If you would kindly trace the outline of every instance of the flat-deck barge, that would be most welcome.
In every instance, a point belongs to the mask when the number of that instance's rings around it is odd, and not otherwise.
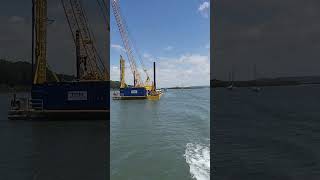
[[[25,99],[18,99],[14,98],[11,103],[11,108],[8,114],[8,118],[12,120],[25,119],[37,119],[60,120],[108,120],[110,110],[109,91],[109,81],[76,81],[74,82],[65,82],[47,83],[39,85],[33,85],[31,92],[31,99],[23,98]]]

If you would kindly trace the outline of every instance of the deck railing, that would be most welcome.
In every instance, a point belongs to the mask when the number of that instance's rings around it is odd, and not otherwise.
[[[32,109],[37,110],[41,110],[42,112],[43,108],[43,100],[41,99],[31,99],[30,101],[30,105],[29,105]]]

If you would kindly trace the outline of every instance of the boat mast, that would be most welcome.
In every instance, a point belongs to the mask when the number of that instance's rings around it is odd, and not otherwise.
[[[156,90],[156,64],[157,63],[153,62],[153,63],[154,68],[153,66],[154,73],[154,90]]]
[[[256,64],[254,64],[253,71],[253,79],[254,85],[255,87],[257,83],[256,82]]]
[[[34,0],[30,0],[32,1],[32,31],[31,31],[32,33],[31,40],[32,38],[31,42],[32,40],[31,45],[31,50],[32,48],[31,53],[32,54],[31,58],[32,56],[31,61],[31,84],[33,84],[34,72],[34,29],[35,21],[34,23],[35,9]]]
[[[256,69],[256,64],[254,64],[253,75],[254,80],[256,81],[256,72],[257,74]]]
[[[231,83],[233,86],[234,82],[234,66],[232,65],[231,79]]]

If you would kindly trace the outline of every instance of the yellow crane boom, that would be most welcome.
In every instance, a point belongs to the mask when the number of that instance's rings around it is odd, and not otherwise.
[[[105,80],[109,79],[108,75],[108,71],[104,64],[102,59],[99,54],[96,45],[94,35],[91,30],[89,26],[88,19],[82,4],[80,0],[61,0],[63,7],[71,33],[77,48],[78,63],[81,63],[78,65],[79,71],[79,76],[80,75],[79,79],[86,80]]]
[[[33,81],[33,84],[42,84],[46,82],[47,80],[47,68],[49,68],[46,55],[47,55],[47,24],[48,20],[47,15],[47,0],[35,0],[33,1],[35,8],[35,28],[35,38],[36,48],[35,46],[36,69]],[[52,71],[52,74],[55,80],[59,82],[59,80],[56,74]]]
[[[36,65],[36,69],[33,83],[36,84],[41,84],[45,82],[46,82],[46,63],[47,65],[46,56],[46,44],[47,24],[47,1],[45,0],[35,0],[35,36],[36,34],[35,41],[36,45],[35,50]]]
[[[123,42],[124,48],[125,48],[128,59],[130,65],[131,71],[134,77],[134,85],[137,87],[144,87],[144,84],[142,80],[139,72],[137,67],[135,59],[133,55],[133,48],[131,43],[129,39],[129,35],[125,25],[125,23],[122,17],[120,7],[118,0],[111,0],[111,3],[116,22],[120,33],[121,38]]]
[[[120,54],[120,88],[124,88],[126,87],[125,78],[125,61]]]

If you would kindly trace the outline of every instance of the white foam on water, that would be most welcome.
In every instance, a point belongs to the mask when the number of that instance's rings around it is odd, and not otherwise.
[[[186,161],[188,163],[190,170],[191,177],[197,180],[209,180],[210,178],[210,147],[205,145],[201,144],[188,143],[186,146],[185,154],[184,154]]]

